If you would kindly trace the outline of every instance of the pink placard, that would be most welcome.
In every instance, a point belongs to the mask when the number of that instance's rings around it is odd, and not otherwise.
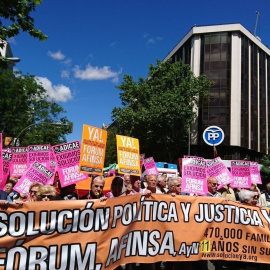
[[[202,157],[194,156],[184,155],[183,158],[195,158],[199,160],[204,160],[204,158]]]
[[[2,149],[2,144],[3,146],[2,137],[2,133],[0,133],[0,185],[1,185],[3,178],[3,164]]]
[[[27,147],[13,147],[11,151],[12,151],[12,158],[10,166],[10,176],[13,177],[19,177],[23,175],[26,172],[27,168]]]
[[[189,158],[184,157],[183,159],[182,166],[182,187],[181,191],[183,192],[195,194],[204,196],[207,194],[208,188],[207,190],[206,173],[206,162],[203,158],[199,157],[187,157]]]
[[[63,187],[73,184],[80,181],[88,179],[88,174],[79,172],[80,150],[80,142],[78,141],[73,141],[75,142],[71,142],[53,146],[53,149],[56,160],[57,165],[57,169],[62,188]]]
[[[47,168],[41,164],[37,162],[35,162],[25,173],[18,181],[14,187],[14,191],[15,190],[20,193],[28,193],[30,187],[32,183],[37,182],[42,183],[40,184],[46,185],[49,180],[53,176],[53,172],[52,172]]]
[[[210,177],[214,177],[218,180],[219,186],[218,185],[218,190],[222,188],[225,185],[227,185],[231,183],[234,179],[231,173],[223,162],[220,157],[218,157],[208,162],[207,163],[207,175]]]
[[[10,149],[2,149],[3,166],[3,176],[2,180],[0,184],[0,189],[3,190],[9,174],[10,169],[10,165],[12,158],[12,154]]]
[[[33,164],[36,162],[37,162],[48,168],[50,168],[50,145],[31,145],[27,147],[29,148],[28,149],[27,164],[28,168]]]
[[[157,175],[159,174],[153,157],[149,157],[149,158],[144,159],[144,163],[143,163],[146,170],[146,174],[149,175]]]
[[[52,177],[48,182],[47,184],[49,185],[53,185],[54,181],[54,178],[56,170],[56,162],[52,147],[50,147],[50,171],[54,172],[53,173],[53,176]]]
[[[108,173],[109,176],[114,175],[115,175],[115,170],[111,170],[111,168]]]
[[[248,188],[248,190],[251,186],[251,182],[250,167],[249,161],[231,161],[231,173],[233,176],[234,180],[231,184],[231,187],[234,188]]]
[[[261,176],[260,173],[259,169],[258,164],[257,162],[250,161],[250,167],[251,179],[251,183],[262,184]]]

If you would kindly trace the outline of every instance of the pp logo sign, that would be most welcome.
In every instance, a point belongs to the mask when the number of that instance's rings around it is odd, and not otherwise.
[[[204,130],[203,137],[203,141],[204,139],[205,143],[211,146],[215,146],[221,144],[223,142],[224,138],[224,133],[222,129],[220,127],[216,126],[210,126]]]

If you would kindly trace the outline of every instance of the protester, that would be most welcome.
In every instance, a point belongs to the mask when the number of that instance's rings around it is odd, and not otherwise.
[[[105,180],[103,176],[95,176],[97,177],[93,177],[91,183],[89,194],[88,194],[84,196],[80,198],[82,199],[93,199],[106,198],[103,193],[103,189],[105,184]]]
[[[233,189],[234,191],[235,197],[237,202],[240,202],[239,193],[241,190],[241,188],[237,187],[239,188],[235,188]]]
[[[55,199],[56,195],[56,190],[53,186],[47,185],[43,186],[41,186],[38,191],[37,194],[37,201],[51,201]]]
[[[258,206],[258,201],[259,197],[258,192],[251,191],[246,189],[241,189],[239,193],[239,198],[241,203],[244,203],[248,205],[254,206]]]
[[[8,203],[7,199],[7,195],[8,195],[5,191],[1,190],[0,191],[0,205],[3,205]]]
[[[259,198],[258,202],[260,206],[269,206],[270,204],[270,183],[269,181],[266,185],[266,190],[264,194],[263,192]]]
[[[111,191],[106,194],[107,199],[108,198],[111,198],[118,197],[122,195],[126,195],[123,191],[127,189],[124,186],[124,179],[122,177],[118,176],[117,176],[112,180],[111,187]]]
[[[130,175],[129,174],[125,174],[123,177],[124,181],[124,185],[126,186],[130,184],[131,184],[130,177]]]
[[[218,197],[220,196],[218,192],[217,193],[218,181],[215,177],[209,177],[207,180],[207,186],[208,190],[207,195],[209,197]]]
[[[8,202],[12,202],[16,201],[20,197],[19,193],[14,190],[13,189],[16,183],[15,181],[9,179],[6,183],[4,189],[7,194],[7,200]]]
[[[34,182],[34,183],[30,185],[29,192],[29,196],[28,201],[37,201],[37,192],[38,192],[40,187],[43,186],[42,184],[38,182]]]
[[[226,185],[224,185],[218,192],[220,196],[221,197],[222,197],[228,200],[235,201],[236,201],[236,199],[234,191],[230,186],[230,184]]]
[[[143,190],[141,186],[142,182],[139,176],[130,175],[132,176],[130,176],[131,184],[131,189],[129,185],[126,192],[127,195],[131,194],[129,195],[142,194],[143,192]]]
[[[147,188],[143,190],[144,193],[148,195],[151,195],[151,193],[163,194],[162,193],[161,191],[157,189],[157,175],[155,175],[151,174],[153,175],[148,175],[146,178],[147,184]]]
[[[74,192],[76,187],[76,184],[72,184],[64,187],[61,187],[61,185],[59,181],[59,185],[60,193],[56,196],[55,200],[78,200],[78,195]]]
[[[161,193],[166,194],[168,191],[167,187],[166,189],[167,185],[167,180],[165,175],[158,175],[157,178],[157,191],[158,189]]]
[[[177,195],[188,195],[190,194],[181,191],[182,183],[182,178],[178,176],[176,177],[172,177],[172,179],[168,181],[168,189],[169,189],[168,193],[172,195],[173,197]]]

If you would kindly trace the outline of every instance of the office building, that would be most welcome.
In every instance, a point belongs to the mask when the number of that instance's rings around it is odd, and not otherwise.
[[[270,113],[268,104],[270,104],[269,82],[270,64],[270,50],[262,42],[259,38],[255,36],[240,24],[230,24],[206,26],[194,26],[183,38],[167,56],[164,60],[171,58],[174,62],[181,60],[185,63],[190,65],[195,75],[205,74],[207,79],[212,80],[215,84],[210,90],[210,99],[209,103],[205,103],[201,108],[195,108],[196,113],[196,117],[191,130],[191,154],[203,156],[207,158],[212,158],[213,154],[210,146],[207,146],[202,139],[202,135],[205,128],[213,125],[221,127],[223,129],[225,136],[223,143],[217,147],[218,153],[223,159],[243,159],[258,160],[263,154],[268,153],[270,138]]]

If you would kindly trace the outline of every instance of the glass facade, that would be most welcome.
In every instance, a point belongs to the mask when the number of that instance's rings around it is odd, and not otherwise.
[[[202,141],[202,132],[209,126],[216,125],[222,128],[225,134],[224,145],[230,145],[230,139],[231,131],[230,129],[231,121],[234,121],[234,115],[231,119],[231,99],[234,94],[239,95],[241,90],[241,102],[239,105],[241,112],[240,118],[237,116],[241,126],[238,133],[240,136],[240,147],[266,153],[270,140],[270,109],[268,108],[270,104],[270,56],[256,44],[248,36],[241,32],[238,32],[241,49],[241,68],[241,77],[238,82],[236,77],[232,82],[240,86],[241,82],[241,89],[231,89],[231,59],[232,55],[236,55],[236,51],[232,52],[232,32],[228,30],[227,32],[216,32],[196,34],[196,37],[200,37],[200,58],[196,59],[200,67],[200,74],[205,74],[206,78],[214,82],[214,86],[210,90],[210,98],[209,102],[205,102],[199,110],[198,121],[198,145],[205,145]],[[181,61],[186,64],[191,64],[192,42],[194,34],[171,56],[174,62]],[[233,48],[238,45],[238,40],[234,38],[234,44]],[[233,106],[237,106],[238,99],[234,99]],[[193,51],[198,52],[197,47]],[[238,60],[236,60],[237,68],[238,68]],[[265,137],[268,135],[268,143]],[[268,127],[268,134],[266,133]]]
[[[242,34],[241,45],[241,146],[248,148],[249,146],[249,92],[249,41],[247,37],[243,35]]]
[[[258,51],[258,47],[253,43],[251,43],[251,64],[251,79],[250,77],[251,83],[251,97],[250,95],[251,103],[251,149],[256,150],[258,149],[258,84],[257,86],[258,80],[257,72],[258,66],[258,54],[257,56]]]
[[[174,55],[172,58],[174,63],[175,62],[181,61],[185,64],[189,64],[190,66],[191,58],[191,40],[189,39]]]
[[[266,142],[266,95],[266,71],[265,67],[266,61],[266,55],[261,49],[259,52],[259,100],[260,104],[259,108],[260,122],[259,128],[260,134],[260,150],[261,152],[265,152],[267,151]]]
[[[224,144],[230,144],[230,98],[231,94],[230,83],[231,75],[230,77],[231,57],[231,35],[227,32],[220,33],[202,34],[201,36],[201,60],[200,73],[206,75],[206,78],[214,82],[214,86],[210,90],[210,102],[204,104],[199,116],[203,131],[207,126],[216,125],[222,128],[225,135]]]
[[[267,94],[268,108],[267,112],[268,118],[268,146],[269,148],[270,140],[270,112],[269,106],[270,104],[270,58],[268,55],[267,58]]]

